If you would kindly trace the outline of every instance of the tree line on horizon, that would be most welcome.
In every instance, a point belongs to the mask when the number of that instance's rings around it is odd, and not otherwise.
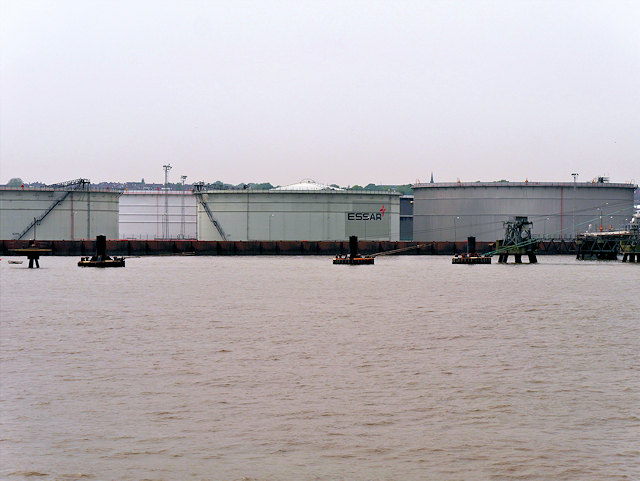
[[[115,189],[144,190],[156,190],[164,187],[164,183],[146,183],[144,178],[139,182],[108,182],[92,183],[93,186],[98,187]],[[364,186],[356,185],[343,187],[336,184],[329,184],[333,187],[349,190],[380,191],[395,191],[405,195],[413,195],[413,191],[410,184],[398,185],[381,185],[370,183]],[[280,186],[275,184],[275,186],[268,182],[260,183],[250,183],[230,184],[219,181],[211,183],[204,183],[204,189],[231,190],[241,190],[245,189],[260,190],[268,190]],[[47,184],[40,182],[25,183],[21,178],[16,177],[9,180],[7,187],[46,187]],[[168,187],[172,190],[181,190],[183,187],[182,183],[173,183],[169,182]],[[184,190],[191,190],[194,185],[185,183]]]

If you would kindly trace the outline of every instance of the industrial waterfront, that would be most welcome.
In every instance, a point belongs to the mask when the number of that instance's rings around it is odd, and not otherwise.
[[[552,255],[535,265],[452,266],[449,256],[381,257],[374,266],[333,266],[329,256],[188,256],[131,258],[123,269],[78,269],[76,257],[57,256],[45,258],[40,269],[0,264],[2,416],[1,471],[2,479],[85,479],[348,480],[631,479],[639,478],[640,392],[637,381],[638,351],[637,265]]]
[[[126,191],[94,187],[88,179],[80,179],[42,187],[0,187],[0,240],[89,240],[103,234],[110,240],[187,240],[233,242],[342,242],[354,235],[365,241],[459,242],[473,235],[479,242],[495,242],[504,232],[504,223],[525,216],[531,224],[530,235],[545,239],[574,239],[578,235],[626,228],[637,210],[634,206],[635,182],[611,183],[607,177],[599,177],[590,182],[580,182],[574,177],[574,183],[556,182],[429,183],[412,185],[415,195],[402,195],[390,188],[386,191],[345,189],[307,179],[296,184],[268,189],[244,189],[226,190],[207,188],[203,182],[194,183],[193,190],[172,191],[167,188],[162,191]]]

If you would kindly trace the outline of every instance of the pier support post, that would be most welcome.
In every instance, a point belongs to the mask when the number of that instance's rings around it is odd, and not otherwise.
[[[29,268],[33,268],[35,262],[36,269],[37,268],[39,268],[39,256],[37,255],[30,255],[28,256],[29,262]]]

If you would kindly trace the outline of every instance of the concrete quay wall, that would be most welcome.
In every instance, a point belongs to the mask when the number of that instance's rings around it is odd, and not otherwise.
[[[107,240],[106,253],[113,256],[202,255],[243,256],[266,255],[330,255],[347,254],[349,250],[349,242],[326,242],[322,241],[312,242],[284,241],[206,241],[184,240]],[[93,255],[96,249],[95,240],[85,240],[69,241],[56,240],[52,241],[37,241],[37,247],[51,249],[51,255],[68,256],[80,256]],[[393,255],[452,255],[466,252],[466,242],[436,242],[420,243],[421,247]],[[416,246],[417,242],[371,241],[359,241],[359,254],[372,254]],[[573,242],[547,242],[541,242],[541,254],[572,254],[576,251]],[[30,241],[1,240],[2,257],[13,255],[11,249],[27,248]],[[486,253],[492,251],[492,242],[476,242],[477,253]]]

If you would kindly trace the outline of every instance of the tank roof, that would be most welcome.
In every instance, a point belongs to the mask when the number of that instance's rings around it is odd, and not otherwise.
[[[584,188],[625,188],[636,189],[638,186],[631,183],[609,183],[587,182],[522,182],[462,182],[440,183],[419,183],[411,186],[412,189],[433,188],[439,188],[462,187],[467,188],[476,187],[499,187],[503,188],[512,187],[560,187],[571,188],[575,187]]]
[[[269,190],[276,191],[311,191],[326,190],[343,191],[344,189],[325,184],[318,183],[311,179],[307,178],[297,183],[285,186],[281,186]]]
[[[402,193],[394,191],[375,191],[367,190],[321,189],[311,190],[307,189],[293,190],[276,190],[272,189],[268,190],[258,189],[234,189],[230,190],[222,189],[209,189],[195,192],[196,195],[201,194],[214,194],[237,195],[241,194],[262,195],[280,195],[307,194],[330,195],[364,195],[368,196],[379,195],[395,196],[400,197]]]

